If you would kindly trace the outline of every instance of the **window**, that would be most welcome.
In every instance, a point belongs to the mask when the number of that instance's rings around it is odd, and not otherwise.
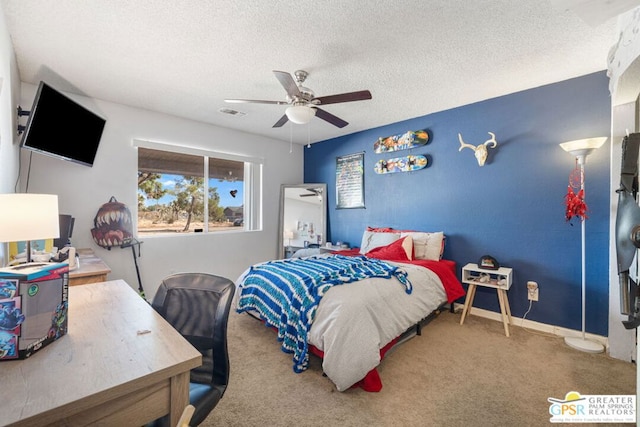
[[[184,233],[253,230],[259,229],[261,224],[260,204],[261,172],[261,160],[238,156],[144,141],[135,141],[138,151],[138,203],[137,232],[141,235],[148,235],[166,233]]]

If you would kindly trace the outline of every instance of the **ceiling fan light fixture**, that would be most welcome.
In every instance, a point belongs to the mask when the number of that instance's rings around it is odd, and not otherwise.
[[[286,109],[285,113],[288,119],[292,122],[298,124],[305,124],[309,123],[311,119],[315,116],[315,109],[304,105],[293,105]]]

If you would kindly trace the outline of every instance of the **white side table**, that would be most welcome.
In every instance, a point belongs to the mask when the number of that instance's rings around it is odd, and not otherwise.
[[[464,266],[462,270],[462,282],[468,284],[468,288],[461,319],[460,324],[464,323],[465,318],[470,312],[475,295],[476,287],[481,286],[496,289],[506,336],[509,337],[509,325],[512,321],[510,308],[507,293],[512,284],[512,278],[513,272],[511,268],[501,267],[496,270],[484,269],[479,267],[474,263],[469,263]]]

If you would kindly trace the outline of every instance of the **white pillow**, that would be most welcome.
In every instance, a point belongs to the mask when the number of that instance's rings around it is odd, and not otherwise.
[[[386,232],[380,232],[364,231],[360,248],[360,254],[365,254],[373,249],[381,246],[385,246],[392,243],[400,238],[400,233]]]
[[[407,257],[410,261],[414,259],[414,247],[413,240],[411,235],[408,236],[404,236],[400,237],[406,237],[402,243],[402,246],[405,252]]]
[[[414,255],[414,259],[419,259],[439,261],[442,258],[444,233],[442,232],[402,232],[400,237],[408,236],[410,235],[413,239]]]

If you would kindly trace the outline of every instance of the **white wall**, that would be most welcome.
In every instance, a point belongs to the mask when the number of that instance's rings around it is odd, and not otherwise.
[[[185,145],[195,148],[220,151],[264,159],[263,176],[263,227],[261,231],[245,232],[237,231],[165,237],[142,237],[141,256],[138,260],[143,283],[148,297],[152,297],[161,279],[174,272],[193,271],[214,273],[235,280],[251,263],[276,258],[280,185],[302,183],[303,173],[303,146],[294,144],[292,154],[288,143],[179,118],[99,100],[67,94],[73,99],[105,118],[107,121],[94,166],[88,167],[38,154],[33,152],[30,177],[27,173],[31,152],[22,149],[21,191],[38,192],[59,194],[60,213],[72,214],[76,219],[72,240],[74,247],[91,248],[113,269],[109,278],[126,280],[132,287],[137,287],[137,278],[131,249],[102,249],[93,242],[90,232],[96,212],[112,196],[127,205],[136,217],[137,195],[137,152],[131,141],[137,139]],[[37,86],[22,83],[22,105],[26,110],[31,107]],[[218,114],[215,106],[211,106],[211,114]],[[73,118],[69,117],[69,126],[72,133]]]
[[[14,186],[17,179],[17,161],[19,149],[17,145],[18,138],[17,133],[16,108],[18,101],[20,86],[19,76],[12,44],[6,25],[3,11],[0,7],[0,193],[14,193]],[[6,260],[5,245],[0,243],[0,265],[4,265]]]

